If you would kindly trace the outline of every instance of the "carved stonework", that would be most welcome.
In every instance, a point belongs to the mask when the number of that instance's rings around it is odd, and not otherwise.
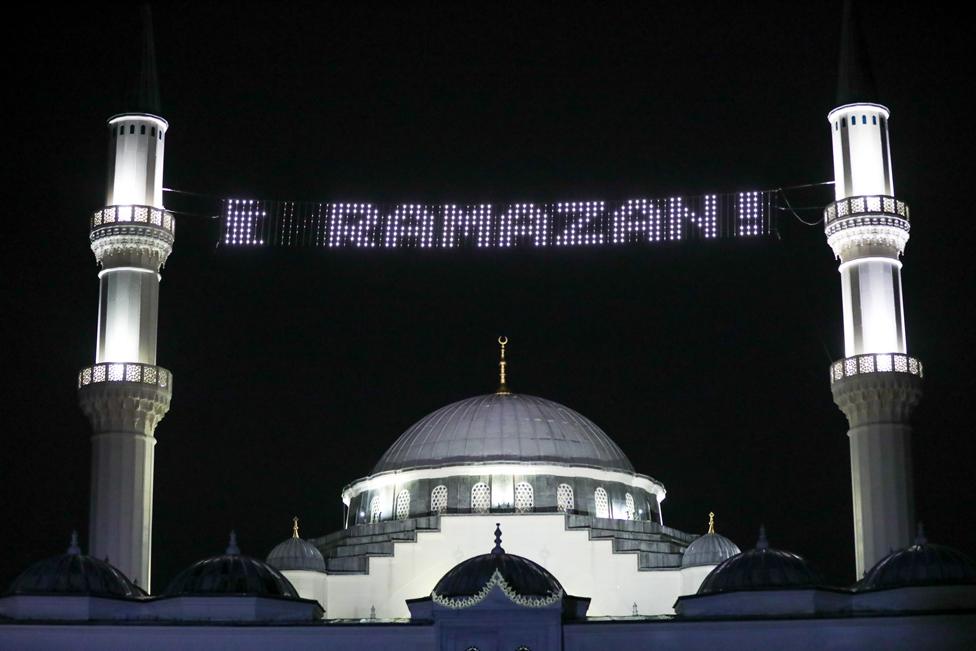
[[[837,258],[845,262],[856,258],[878,256],[891,257],[897,259],[903,253],[909,237],[909,231],[900,227],[885,225],[865,225],[840,229],[828,234],[828,243]]]
[[[907,424],[910,420],[912,413],[922,396],[922,381],[919,376],[905,373],[889,373],[881,372],[856,375],[838,380],[831,385],[831,389],[835,403],[847,417],[851,429],[870,424],[895,423]]]
[[[89,420],[95,433],[114,432],[128,432],[152,437],[156,426],[169,410],[172,393],[171,387],[162,387],[132,382],[106,382],[84,386],[79,389],[79,404]]]
[[[158,272],[165,263],[172,250],[172,239],[167,240],[161,237],[157,237],[155,232],[150,234],[133,232],[106,235],[92,238],[91,247],[98,263],[104,268],[123,266],[130,266],[143,268]]]

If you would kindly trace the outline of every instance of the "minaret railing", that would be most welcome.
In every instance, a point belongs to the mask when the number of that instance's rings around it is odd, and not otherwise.
[[[873,353],[853,356],[836,361],[830,365],[830,383],[832,384],[845,378],[870,373],[900,373],[923,377],[923,365],[918,359],[908,355],[899,353]]]

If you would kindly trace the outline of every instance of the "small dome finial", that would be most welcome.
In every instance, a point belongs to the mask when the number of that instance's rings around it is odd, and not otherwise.
[[[499,387],[496,392],[497,394],[506,395],[511,393],[508,389],[506,380],[507,378],[506,371],[507,363],[505,357],[505,348],[508,342],[507,336],[500,336],[497,340],[500,346],[499,376],[500,380]]]
[[[500,523],[496,523],[496,528],[494,533],[495,539],[494,538],[495,546],[490,553],[496,555],[501,554],[505,554],[505,550],[501,547],[502,539],[502,533],[500,527]]]
[[[230,532],[228,546],[225,551],[225,555],[238,555],[241,553],[239,548],[237,544],[237,540],[236,531],[233,530]]]
[[[756,549],[762,551],[769,549],[769,545],[766,533],[765,526],[761,524],[759,532],[759,537],[756,544]]]
[[[299,519],[297,516],[293,516],[292,538],[299,538],[299,524],[298,526]]]
[[[917,530],[916,537],[914,542],[915,546],[923,546],[927,544],[927,539],[925,535],[923,522],[919,521],[917,524]]]
[[[67,554],[74,555],[80,555],[81,551],[80,547],[78,543],[78,535],[76,530],[72,530],[70,538],[70,542],[69,546],[67,550]]]
[[[715,516],[714,512],[709,512],[708,534],[715,534],[714,521],[714,516]]]

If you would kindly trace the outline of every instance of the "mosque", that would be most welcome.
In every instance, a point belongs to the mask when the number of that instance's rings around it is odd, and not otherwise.
[[[910,234],[909,207],[895,195],[888,132],[889,110],[879,102],[860,49],[856,26],[849,13],[845,20],[837,107],[828,114],[835,170],[835,201],[823,210],[827,242],[840,265],[846,355],[828,368],[833,399],[848,418],[858,583],[850,586],[828,586],[800,555],[772,547],[765,531],[739,545],[720,534],[712,518],[704,535],[686,533],[665,524],[666,486],[633,464],[600,426],[566,405],[509,390],[505,337],[500,337],[497,390],[451,403],[425,416],[394,440],[368,476],[350,480],[343,490],[344,528],[334,533],[304,538],[295,519],[292,535],[265,555],[230,536],[225,553],[196,562],[162,587],[151,578],[154,431],[169,409],[175,377],[155,360],[160,273],[175,243],[175,216],[163,206],[162,181],[167,122],[160,114],[153,74],[144,75],[139,104],[108,119],[110,151],[105,205],[90,217],[90,244],[101,272],[95,361],[77,373],[79,402],[93,429],[90,539],[87,554],[75,535],[64,554],[32,564],[0,595],[0,649],[214,649],[352,649],[381,647],[470,651],[632,648],[676,649],[733,648],[976,648],[976,564],[958,550],[928,542],[914,520],[910,454],[911,412],[921,398],[923,366],[909,354],[902,305],[901,258]]]

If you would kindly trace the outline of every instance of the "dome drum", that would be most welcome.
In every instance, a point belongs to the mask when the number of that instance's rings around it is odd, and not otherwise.
[[[366,525],[387,521],[442,514],[515,513],[563,513],[624,520],[643,520],[661,523],[659,503],[656,484],[644,476],[602,471],[583,473],[572,467],[543,467],[515,464],[503,467],[493,463],[491,467],[466,466],[391,475],[389,483],[376,481],[382,477],[366,478],[348,487],[344,495],[348,506],[346,526]]]

